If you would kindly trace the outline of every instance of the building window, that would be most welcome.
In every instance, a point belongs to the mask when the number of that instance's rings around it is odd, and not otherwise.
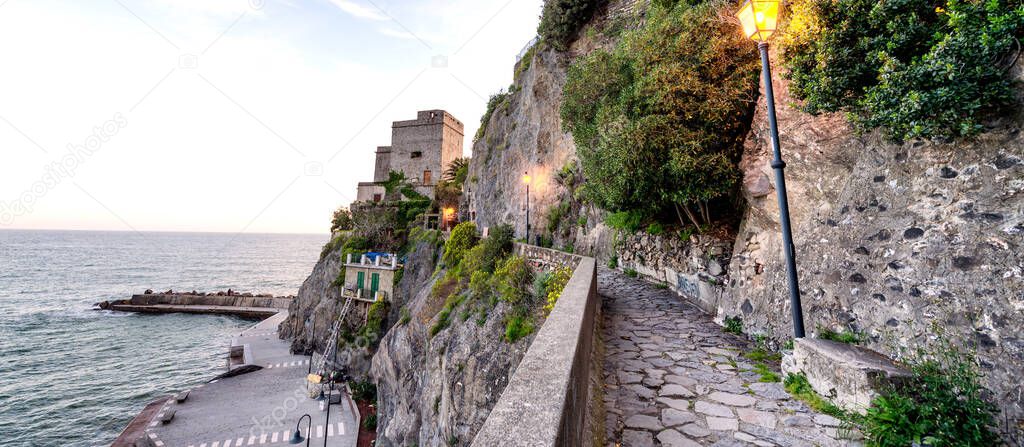
[[[422,156],[422,152],[420,151],[415,151],[411,153],[411,158],[415,159],[417,158],[421,158]]]
[[[428,170],[427,170],[423,172],[423,183],[426,184],[431,184],[432,176],[432,172]]]
[[[373,202],[380,202],[382,199],[382,195],[378,193],[373,195]]]

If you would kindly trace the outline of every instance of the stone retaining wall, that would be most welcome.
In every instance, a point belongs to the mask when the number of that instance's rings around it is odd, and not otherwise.
[[[567,266],[573,268],[577,268],[583,256],[578,255],[556,250],[517,242],[514,245],[514,253],[517,255],[545,266]]]
[[[576,264],[575,271],[554,308],[532,343],[500,398],[473,442],[473,446],[585,446],[593,444],[588,423],[588,411],[591,398],[591,373],[595,339],[595,327],[600,306],[597,291],[597,271],[595,259],[517,243],[516,253],[532,258],[540,258]]]

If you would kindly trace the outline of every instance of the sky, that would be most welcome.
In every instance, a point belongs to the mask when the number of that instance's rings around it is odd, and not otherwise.
[[[391,121],[415,119],[417,110],[446,109],[465,123],[467,157],[488,96],[511,84],[516,55],[535,36],[541,0],[0,0],[0,205],[0,229],[43,229],[257,233],[327,233],[332,211],[353,201],[357,182],[372,180],[375,147],[390,144]]]

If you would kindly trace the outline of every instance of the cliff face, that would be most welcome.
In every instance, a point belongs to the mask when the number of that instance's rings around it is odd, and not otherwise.
[[[504,317],[509,311],[504,303],[499,303],[480,324],[474,311],[465,322],[457,312],[451,316],[451,326],[431,337],[429,332],[445,299],[431,297],[432,284],[444,273],[433,274],[441,251],[433,242],[421,242],[406,256],[404,276],[396,287],[385,326],[385,334],[375,348],[371,340],[346,343],[339,353],[339,362],[347,365],[353,377],[369,377],[378,387],[378,445],[385,446],[468,444],[484,422],[532,340],[532,336],[511,344],[504,342]],[[316,265],[290,309],[290,317],[279,326],[280,337],[293,339],[292,350],[304,351],[315,341],[317,352],[323,352],[331,326],[343,304],[337,288],[331,286],[341,267],[340,248],[327,254]],[[363,325],[362,316],[352,312],[346,322],[351,332],[355,332]],[[315,335],[311,333],[313,318],[316,322]]]
[[[807,331],[819,327],[860,331],[871,337],[869,347],[898,357],[898,349],[913,349],[931,343],[938,337],[976,348],[987,383],[1011,420],[1024,416],[1024,342],[1020,330],[1024,325],[1024,285],[1022,281],[1024,232],[1024,143],[1021,115],[991,122],[987,131],[975,139],[951,143],[912,141],[899,145],[888,143],[876,132],[860,135],[839,115],[810,116],[791,107],[779,107],[780,142],[787,165],[786,176]],[[781,340],[792,335],[780,233],[763,96],[743,154],[744,194],[748,203],[729,268],[731,280],[717,310],[719,317],[740,315],[750,333],[767,333]],[[780,66],[776,67],[776,104],[793,104]]]

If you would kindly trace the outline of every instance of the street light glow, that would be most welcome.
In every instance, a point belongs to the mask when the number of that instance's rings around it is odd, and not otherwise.
[[[744,34],[749,38],[764,42],[776,31],[778,21],[779,7],[779,0],[747,0],[742,6],[737,14],[742,26]]]
[[[522,178],[522,182],[527,185],[529,185],[531,182],[531,177],[528,173],[524,173],[523,177]]]

